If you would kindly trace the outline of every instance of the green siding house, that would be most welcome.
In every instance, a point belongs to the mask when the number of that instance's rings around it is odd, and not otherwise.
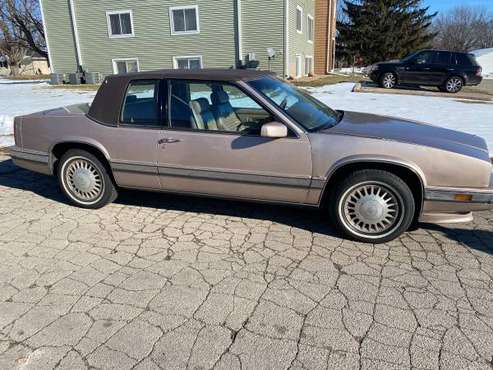
[[[272,70],[280,76],[298,78],[314,72],[314,44],[316,0],[140,0],[40,0],[52,72],[62,74],[83,70],[87,72],[98,72],[104,75],[134,71],[174,68],[231,68],[254,67]]]

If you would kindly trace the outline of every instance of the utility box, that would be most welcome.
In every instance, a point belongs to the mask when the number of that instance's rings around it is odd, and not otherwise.
[[[97,72],[86,72],[85,76],[86,80],[85,82],[88,84],[100,84],[102,80],[102,76],[101,73]]]
[[[55,85],[60,85],[64,83],[64,75],[59,73],[52,73],[50,76],[50,84]]]
[[[81,80],[82,74],[80,73],[70,73],[69,76],[69,83],[73,85],[77,85],[81,84]]]

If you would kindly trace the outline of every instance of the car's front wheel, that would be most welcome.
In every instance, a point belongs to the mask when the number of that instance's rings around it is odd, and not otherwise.
[[[57,168],[57,173],[61,189],[70,202],[78,207],[92,209],[98,209],[103,207],[117,198],[117,192],[112,180],[106,168],[96,156],[86,151],[77,149],[73,149],[68,151],[63,155]]]
[[[368,243],[383,243],[393,240],[409,229],[414,219],[415,205],[413,194],[407,184],[399,177],[389,172],[380,170],[361,170],[354,173],[337,183],[331,194],[329,207],[332,218],[340,230],[347,236],[355,240]]]
[[[382,88],[389,89],[395,88],[395,87],[397,84],[397,77],[394,73],[390,72],[386,72],[388,73],[384,73],[380,78],[380,85]]]
[[[453,77],[448,78],[445,83],[443,88],[446,92],[451,93],[457,93],[461,91],[464,85],[464,83],[461,77],[455,76],[451,76]]]

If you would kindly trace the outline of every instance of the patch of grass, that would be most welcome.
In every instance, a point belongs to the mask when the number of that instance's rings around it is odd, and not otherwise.
[[[464,87],[462,91],[464,92],[468,92],[478,94],[493,96],[493,90],[489,90],[479,87],[466,87],[468,86]]]
[[[334,74],[329,75],[292,81],[294,85],[302,87],[318,87],[326,85],[330,85],[347,82],[357,82],[366,81],[367,79],[363,76],[359,74],[344,75]]]
[[[19,75],[17,76],[6,76],[3,78],[10,80],[18,80],[22,81],[27,80],[45,80],[50,79],[50,76],[48,75]]]
[[[77,91],[97,91],[101,85],[97,84],[86,84],[76,85],[64,84],[62,85],[49,85],[49,87],[47,88],[54,89],[59,89]]]

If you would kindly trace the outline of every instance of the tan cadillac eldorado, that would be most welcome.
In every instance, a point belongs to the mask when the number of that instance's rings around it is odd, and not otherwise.
[[[334,111],[307,94],[265,72],[246,70],[207,70],[193,71],[164,70],[107,77],[92,104],[60,108],[15,118],[15,145],[9,152],[17,165],[30,170],[58,177],[61,189],[72,204],[86,208],[100,208],[116,199],[118,188],[141,189],[316,207],[320,207],[348,237],[364,242],[381,243],[397,238],[415,222],[449,223],[471,221],[472,212],[491,208],[493,197],[492,167],[486,142],[478,137],[416,122],[361,113]]]

